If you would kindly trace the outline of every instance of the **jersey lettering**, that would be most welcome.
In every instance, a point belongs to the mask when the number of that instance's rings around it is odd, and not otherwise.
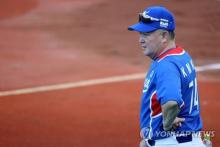
[[[189,63],[187,63],[186,66],[189,73],[190,75],[192,72],[192,71]]]
[[[185,79],[186,76],[187,78],[187,75],[185,71],[184,67],[181,67],[181,71]]]

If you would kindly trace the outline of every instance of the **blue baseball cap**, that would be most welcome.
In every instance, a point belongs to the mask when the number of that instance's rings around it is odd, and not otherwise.
[[[151,32],[156,30],[161,29],[169,31],[174,31],[175,29],[175,21],[174,16],[169,10],[164,7],[160,6],[151,6],[144,10],[144,12],[139,14],[139,21],[138,23],[128,27],[128,30],[133,31],[141,32],[142,33],[147,32]]]

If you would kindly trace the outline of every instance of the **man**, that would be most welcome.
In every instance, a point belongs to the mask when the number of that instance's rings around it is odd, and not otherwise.
[[[164,147],[189,147],[191,144],[194,147],[204,147],[199,132],[202,128],[202,121],[200,115],[200,110],[199,99],[196,76],[196,72],[191,58],[187,52],[182,48],[176,45],[175,40],[175,22],[173,14],[166,8],[159,6],[153,6],[148,8],[142,13],[139,14],[139,22],[129,27],[128,30],[132,31],[136,31],[140,33],[140,37],[139,41],[143,50],[144,55],[148,56],[152,59],[152,63],[150,67],[144,83],[141,107],[140,118],[141,136],[143,139],[140,144],[141,147],[147,146]]]

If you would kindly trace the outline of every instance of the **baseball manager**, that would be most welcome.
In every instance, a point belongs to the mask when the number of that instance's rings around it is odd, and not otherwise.
[[[139,22],[127,28],[131,31],[136,31],[140,33],[139,43],[140,43],[144,55],[149,57],[153,60],[145,79],[142,94],[140,116],[140,123],[142,140],[139,147],[153,146],[156,147],[188,147],[193,145],[193,147],[204,147],[200,134],[202,127],[202,122],[200,114],[200,103],[195,67],[192,59],[185,49],[175,44],[175,21],[174,16],[167,8],[160,6],[153,6],[149,7],[139,14]]]

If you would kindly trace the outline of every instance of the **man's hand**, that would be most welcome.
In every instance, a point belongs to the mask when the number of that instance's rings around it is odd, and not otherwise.
[[[182,126],[182,124],[185,120],[185,118],[182,118],[176,117],[173,123],[173,127],[171,128],[175,129]]]
[[[143,138],[140,143],[139,147],[148,147],[148,145],[147,145],[145,140]]]

